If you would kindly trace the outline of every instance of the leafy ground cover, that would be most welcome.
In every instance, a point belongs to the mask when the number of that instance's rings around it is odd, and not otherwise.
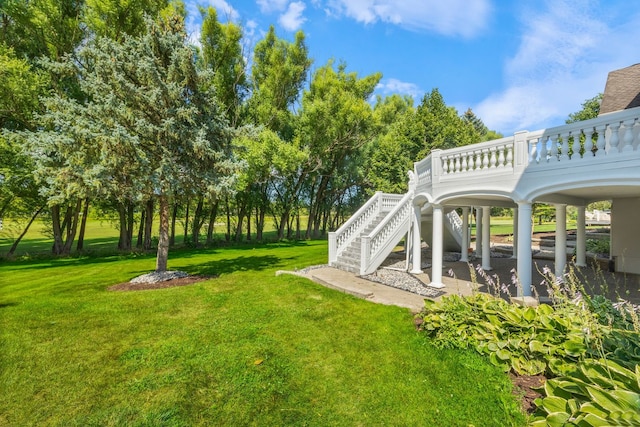
[[[476,294],[469,297],[449,296],[439,303],[430,302],[419,316],[421,329],[442,348],[473,348],[503,370],[518,375],[544,375],[549,379],[540,390],[541,396],[535,400],[534,413],[530,425],[541,426],[640,426],[640,323],[638,319],[638,308],[628,303],[614,303],[601,296],[589,296],[578,281],[574,271],[570,270],[561,283],[548,271],[547,278],[553,305],[544,304],[537,307],[521,307],[489,294]]]
[[[377,305],[331,290],[295,276],[275,276],[276,269],[296,269],[326,261],[326,242],[301,242],[219,249],[173,251],[169,267],[212,278],[189,286],[130,292],[111,292],[107,288],[153,269],[154,257],[141,255],[2,261],[0,269],[0,425],[137,425],[141,426],[240,425],[380,425],[486,426],[523,425],[525,421],[506,375],[475,352],[435,348],[415,329],[412,316],[406,309]]]

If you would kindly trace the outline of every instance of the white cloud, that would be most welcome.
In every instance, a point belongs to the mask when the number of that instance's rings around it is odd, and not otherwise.
[[[376,89],[384,94],[404,94],[412,96],[414,99],[419,96],[422,92],[418,86],[413,83],[403,82],[397,79],[392,78],[388,79],[385,79],[377,85]]]
[[[279,21],[280,25],[286,30],[290,31],[294,31],[300,28],[302,24],[307,20],[302,14],[305,9],[305,4],[302,2],[293,2],[290,3],[286,12],[280,16]]]
[[[607,14],[592,7],[593,2],[586,0],[550,0],[545,3],[545,9],[537,12],[527,11],[523,16],[523,32],[517,53],[505,63],[505,89],[499,93],[493,93],[473,109],[489,128],[508,134],[518,130],[534,130],[563,124],[569,114],[579,110],[582,102],[603,91],[609,71],[634,64],[640,56],[640,46],[629,42],[640,37],[640,15],[627,15],[626,22],[606,22],[607,16],[626,16],[614,13]]]
[[[385,22],[408,28],[412,30],[431,31],[447,35],[467,37],[473,37],[485,28],[491,12],[490,0],[329,0],[327,6],[327,13],[336,16],[345,15],[365,24],[370,24],[378,21]]]
[[[276,12],[280,12],[286,9],[289,0],[257,0],[256,4],[257,3],[263,13]]]

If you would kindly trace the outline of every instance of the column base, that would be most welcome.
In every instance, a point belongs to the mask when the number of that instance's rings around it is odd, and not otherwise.
[[[488,267],[482,266],[482,269],[485,271],[491,271],[494,269],[490,266],[486,266]]]
[[[518,305],[525,307],[535,307],[539,305],[539,303],[537,299],[531,296],[518,296],[516,297],[511,297],[510,301],[515,304]]]
[[[436,283],[432,282],[426,285],[427,286],[432,288],[441,289],[447,286],[442,283]]]
[[[410,274],[423,274],[423,270],[417,269],[419,270],[412,269],[410,272]]]

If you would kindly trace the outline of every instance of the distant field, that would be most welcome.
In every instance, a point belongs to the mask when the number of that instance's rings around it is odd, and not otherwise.
[[[114,222],[106,219],[90,218],[87,222],[87,229],[85,235],[84,250],[88,252],[111,252],[116,249],[119,232]],[[36,221],[19,245],[15,255],[19,256],[48,253],[53,243],[44,221]],[[0,256],[7,253],[15,238],[22,230],[24,223],[19,223],[5,218],[2,231],[0,229]],[[496,217],[491,219],[491,235],[504,235],[513,234],[513,218]],[[546,232],[555,230],[555,222],[544,222],[540,225],[536,222],[534,226],[534,232]],[[217,223],[215,231],[215,240],[224,241],[226,228],[225,223]],[[274,225],[268,220],[265,229],[265,240],[273,240],[275,236]],[[183,226],[180,222],[176,231],[176,242],[179,246],[184,240],[184,231]],[[576,229],[575,221],[567,220],[567,230]],[[471,223],[472,234],[475,234],[475,224]],[[154,235],[157,235],[157,226],[154,225]],[[134,232],[134,246],[136,237]],[[202,240],[207,237],[203,235]]]

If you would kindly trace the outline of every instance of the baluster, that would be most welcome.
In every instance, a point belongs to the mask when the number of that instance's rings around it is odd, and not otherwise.
[[[569,132],[562,135],[560,143],[561,143],[560,152],[560,160],[568,160],[570,159],[569,154],[569,139],[572,138],[570,132]]]
[[[474,153],[476,157],[475,166],[475,170],[479,170],[482,169],[482,151],[480,150],[476,150],[478,151],[474,151]]]
[[[468,153],[464,153],[462,156],[462,160],[461,169],[464,173],[465,172],[468,170],[468,162],[467,164]]]
[[[507,147],[506,162],[505,166],[511,168],[513,167],[513,150],[512,145],[508,145]]]
[[[482,151],[481,149],[482,161],[482,169],[487,169],[489,166],[489,154],[488,149],[483,149]]]
[[[556,159],[556,160],[560,161],[561,151],[562,140],[560,135],[559,133],[556,137],[555,141],[552,140],[552,149],[551,147],[552,154]]]
[[[536,141],[533,144],[531,140],[528,141],[529,149],[529,158],[528,160],[529,164],[536,163],[537,165],[538,161],[538,157],[537,159],[538,153],[537,147],[538,145],[538,141]]]
[[[595,129],[597,130],[598,136],[596,144],[597,149],[595,154],[593,155],[598,155],[602,156],[607,154],[605,150],[606,144],[605,134],[606,130],[606,125],[602,125]]]
[[[613,123],[609,125],[611,132],[611,138],[609,144],[609,154],[616,154],[620,152],[619,143],[619,133],[621,121],[617,123]]]
[[[498,147],[498,153],[499,151],[498,159],[498,163],[497,165],[499,168],[504,167],[505,157],[505,153],[504,155],[505,149],[505,145]]]
[[[490,155],[490,168],[495,168],[497,163],[496,151],[496,147],[492,147],[489,149]]]
[[[540,139],[540,158],[539,162],[542,163],[547,163],[548,161],[548,147],[547,149],[548,141],[548,137],[544,137]]]
[[[456,173],[460,172],[461,164],[460,160],[460,155],[456,155],[455,158],[455,171]]]
[[[633,141],[634,143],[633,131],[636,119],[635,118],[625,122],[624,121],[625,131],[623,139],[623,144],[622,151],[625,152],[633,151]]]
[[[448,172],[449,168],[448,157],[444,156],[442,157],[442,161],[443,175],[446,175]]]
[[[594,156],[593,149],[594,145],[593,144],[593,138],[592,140],[594,129],[592,128],[583,129],[585,137],[584,147],[584,151],[582,154],[582,158],[589,158]]]

